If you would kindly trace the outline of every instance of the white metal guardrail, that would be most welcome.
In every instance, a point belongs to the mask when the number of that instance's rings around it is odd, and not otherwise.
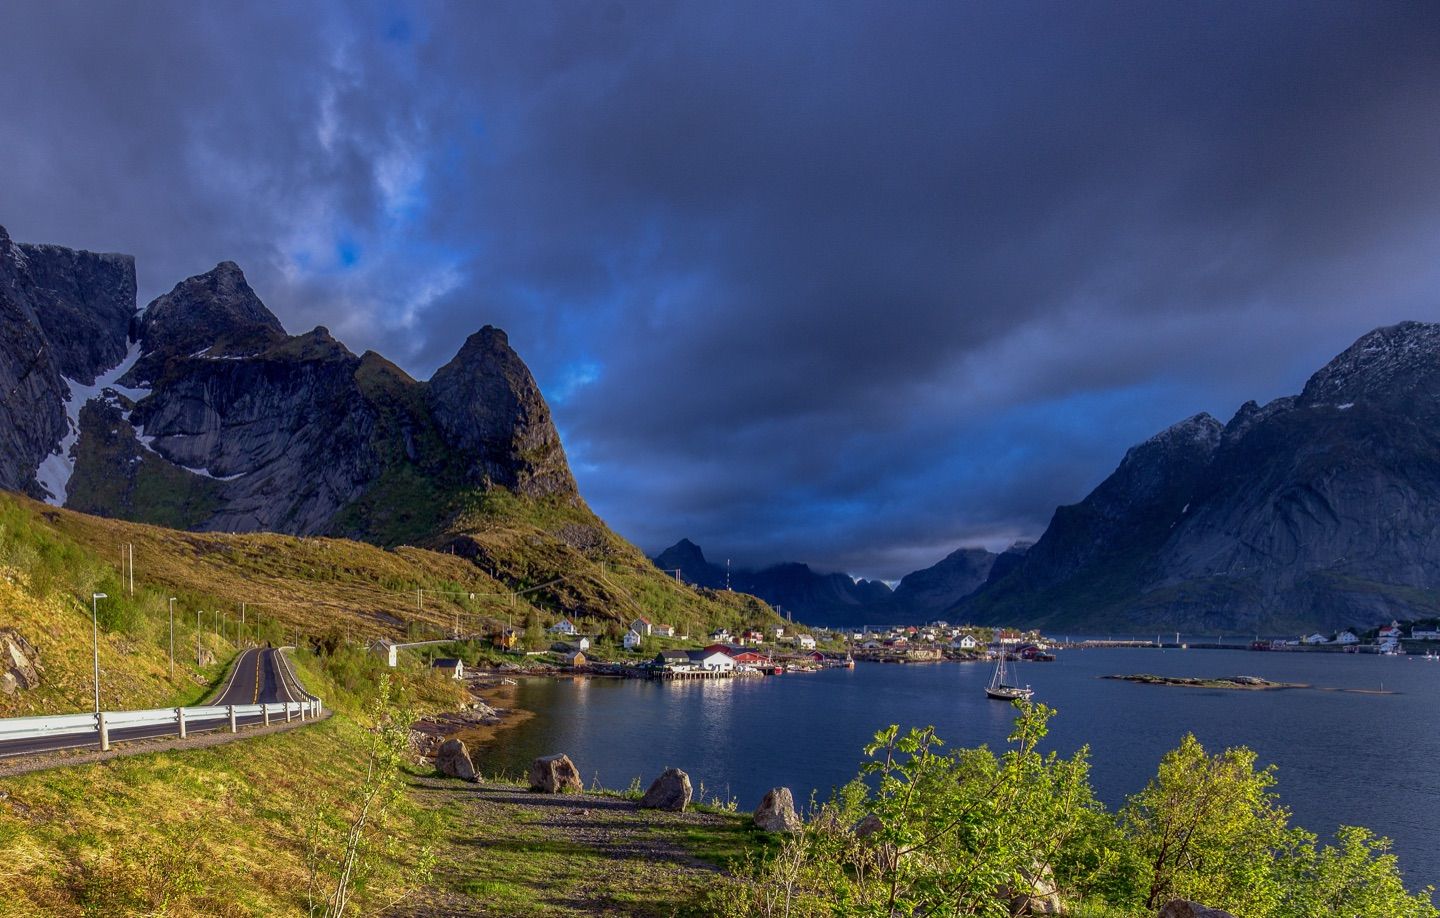
[[[311,697],[300,701],[218,706],[201,706],[49,716],[0,718],[0,743],[25,739],[77,738],[98,735],[100,749],[110,749],[110,731],[137,727],[173,727],[174,735],[184,738],[191,729],[213,729],[217,721],[231,733],[239,731],[238,719],[260,717],[262,725],[269,726],[272,722],[313,719],[322,715],[321,699]],[[8,754],[0,744],[0,756]]]
[[[78,740],[66,746],[47,747],[55,749],[94,744],[96,736],[102,751],[110,750],[110,731],[141,727],[173,727],[173,735],[183,739],[191,729],[213,730],[217,725],[231,733],[238,732],[238,720],[260,717],[260,725],[269,726],[272,722],[315,719],[323,713],[322,699],[304,690],[296,677],[285,654],[281,652],[282,670],[281,681],[287,695],[301,700],[237,705],[212,705],[46,716],[0,718],[0,756],[45,750],[25,749],[7,753],[3,744],[19,740],[45,740],[63,738]],[[151,738],[171,734],[170,730],[145,736]]]

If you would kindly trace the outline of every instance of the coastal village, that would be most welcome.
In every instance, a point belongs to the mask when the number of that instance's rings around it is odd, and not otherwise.
[[[853,667],[857,660],[895,664],[987,661],[999,656],[1032,661],[1053,661],[1052,644],[1033,631],[951,625],[943,621],[922,625],[845,629],[809,628],[789,623],[731,629],[719,627],[703,635],[692,635],[642,616],[630,621],[618,639],[582,630],[570,617],[562,617],[547,626],[541,642],[514,628],[504,627],[481,639],[441,638],[403,642],[382,639],[371,644],[372,651],[386,657],[389,666],[396,666],[401,650],[417,650],[430,666],[458,679],[479,667],[517,673],[537,672],[586,674],[666,680],[687,680],[769,676]]]

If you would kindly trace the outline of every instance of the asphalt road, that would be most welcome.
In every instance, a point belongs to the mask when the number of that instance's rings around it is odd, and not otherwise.
[[[305,700],[303,692],[284,675],[279,657],[280,650],[261,648],[242,652],[221,691],[203,704],[210,706],[244,705]],[[82,748],[99,748],[98,734],[88,733],[0,741],[0,758]],[[108,730],[111,745],[129,740],[178,736],[176,724],[114,728]],[[229,730],[228,719],[219,719],[200,723],[187,723],[187,734]],[[263,714],[236,717],[237,726],[264,724]],[[271,715],[271,723],[285,721],[282,713]]]

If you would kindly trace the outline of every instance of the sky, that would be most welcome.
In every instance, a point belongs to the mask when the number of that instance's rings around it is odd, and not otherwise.
[[[135,254],[142,302],[230,258],[293,334],[323,324],[357,353],[374,348],[423,380],[485,323],[503,327],[547,395],[585,499],[618,531],[652,553],[685,536],[741,565],[804,560],[819,569],[893,580],[966,544],[996,548],[1041,534],[1056,506],[1081,500],[1137,441],[1202,410],[1227,420],[1241,403],[1297,392],[1309,374],[1369,329],[1407,319],[1440,320],[1440,13],[1437,3],[1015,2],[437,3],[31,2],[8,2],[0,42],[0,221],[16,239]]]

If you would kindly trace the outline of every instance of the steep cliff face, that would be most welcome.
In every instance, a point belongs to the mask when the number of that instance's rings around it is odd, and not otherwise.
[[[500,486],[530,498],[560,498],[582,508],[548,409],[526,366],[497,329],[485,327],[429,383],[417,382],[377,354],[354,355],[323,328],[290,337],[232,261],[190,278],[137,312],[133,263],[125,256],[96,255],[49,246],[15,246],[0,229],[0,384],[9,395],[0,406],[0,484],[87,512],[203,530],[333,533],[387,543],[438,538],[471,492]]]
[[[1373,624],[1384,619],[1434,614],[1440,603],[1440,537],[1433,522],[1440,510],[1440,325],[1406,323],[1369,333],[1311,377],[1301,394],[1261,407],[1247,402],[1224,427],[1204,415],[1189,420],[1128,453],[1118,470],[1078,506],[1058,509],[1049,528],[1020,565],[962,608],[987,619],[1081,627],[1088,625],[1260,631]]]
[[[0,226],[0,487],[63,500],[60,483],[68,477],[69,459],[65,454],[75,438],[74,419],[79,397],[71,398],[72,385],[79,390],[93,383],[100,372],[124,358],[130,318],[134,310],[135,285],[133,261],[126,256],[103,255],[48,246],[18,245]]]

